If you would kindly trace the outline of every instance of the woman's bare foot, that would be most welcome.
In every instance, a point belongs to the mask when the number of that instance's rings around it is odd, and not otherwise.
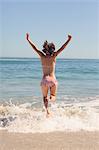
[[[50,112],[47,108],[47,112],[46,116],[47,118],[51,116],[52,116],[52,112]]]
[[[55,102],[56,98],[56,97],[51,95],[50,98],[50,102]]]

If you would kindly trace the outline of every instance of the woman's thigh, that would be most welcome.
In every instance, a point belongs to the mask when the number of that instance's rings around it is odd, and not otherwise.
[[[48,87],[45,85],[43,85],[41,86],[43,97],[47,97],[48,93]]]
[[[53,99],[54,98],[55,100],[57,90],[57,86],[55,85],[51,87],[50,90],[50,98]]]

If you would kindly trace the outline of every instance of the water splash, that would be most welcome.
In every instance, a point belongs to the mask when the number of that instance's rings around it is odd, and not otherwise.
[[[64,131],[77,131],[81,130],[92,131],[99,131],[99,97],[95,97],[93,101],[81,102],[77,103],[71,103],[69,104],[63,101],[64,102],[58,102],[54,104],[51,104],[49,108],[52,113],[52,115],[48,118],[46,117],[46,113],[43,108],[44,107],[39,107],[37,108],[32,105],[36,103],[34,103],[14,104],[11,101],[8,103],[0,105],[0,128],[8,130],[9,132],[13,132],[34,133],[38,132],[42,133],[43,132]]]

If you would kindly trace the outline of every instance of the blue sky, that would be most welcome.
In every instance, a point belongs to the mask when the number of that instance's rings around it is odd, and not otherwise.
[[[27,32],[30,33],[30,37],[36,46],[37,46],[41,51],[43,42],[47,39],[50,42],[54,42],[56,46],[56,50],[61,47],[61,46],[67,39],[69,33],[73,36],[72,40],[68,45],[66,49],[57,57],[62,58],[99,58],[99,2],[96,0],[61,0],[45,0],[47,1],[41,0],[42,1],[38,0],[37,1],[31,0],[0,0],[0,52],[0,56],[5,57],[38,57],[38,56],[32,49],[25,39],[25,35]]]

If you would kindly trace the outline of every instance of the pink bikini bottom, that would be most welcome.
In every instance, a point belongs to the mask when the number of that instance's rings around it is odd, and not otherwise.
[[[46,76],[42,78],[41,85],[42,87],[44,85],[49,87],[50,88],[54,86],[57,86],[58,82],[57,81],[54,77],[48,76]]]

